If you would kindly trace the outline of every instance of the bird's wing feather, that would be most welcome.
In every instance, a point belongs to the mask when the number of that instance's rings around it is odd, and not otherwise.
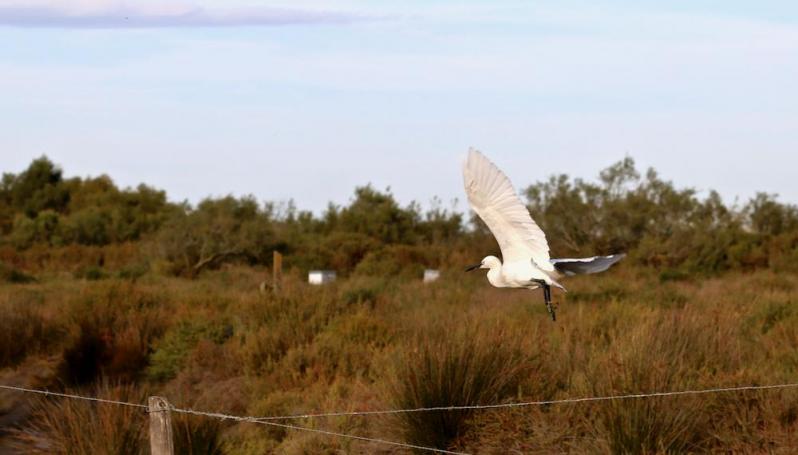
[[[519,198],[508,177],[481,153],[472,149],[469,153],[463,169],[464,185],[471,207],[487,225],[499,244],[505,262],[512,262],[533,260],[538,267],[547,271],[554,271],[554,266],[550,263],[549,249],[545,234],[533,220],[526,207]]]
[[[625,254],[616,254],[607,256],[596,256],[588,258],[566,259],[552,259],[551,262],[558,271],[566,275],[589,274],[602,272],[608,269],[613,265],[625,257]]]

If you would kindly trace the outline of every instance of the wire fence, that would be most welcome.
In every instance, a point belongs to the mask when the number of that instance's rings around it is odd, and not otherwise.
[[[258,417],[233,415],[169,406],[168,411],[217,419],[271,426],[338,437],[437,453],[462,455],[463,453],[399,442],[344,433],[277,422],[282,420],[312,419],[329,417],[385,415],[424,412],[440,412],[466,410],[483,410],[580,403],[692,395],[798,388],[798,383],[782,383],[782,384],[738,386],[676,391],[669,391],[560,399],[480,405],[427,407],[402,409],[361,411],[347,411]],[[102,404],[108,404],[140,408],[150,410],[148,405],[57,392],[6,385],[0,385],[0,389],[53,397],[81,400]]]
[[[397,446],[405,448],[422,450],[439,453],[449,454],[468,455],[463,452],[458,452],[423,446],[405,443],[336,432],[322,429],[304,427],[282,423],[267,421],[254,417],[246,417],[198,411],[173,407],[169,409],[173,412],[235,421],[244,422],[297,430],[312,432],[325,435],[341,437],[387,445]]]
[[[147,409],[147,405],[99,398],[82,396],[71,394],[55,392],[45,390],[33,389],[21,387],[5,385],[0,385],[0,389],[10,390],[20,392],[37,394],[47,396],[74,399],[94,402],[98,403],[109,404]]]
[[[787,383],[773,385],[728,387],[720,388],[662,392],[642,393],[593,397],[569,398],[563,399],[481,405],[428,407],[390,410],[355,411],[308,414],[297,414],[293,415],[260,417],[256,420],[262,421],[315,418],[345,416],[362,416],[441,411],[474,410],[482,410],[563,404],[616,400],[633,399],[687,395],[694,395],[716,393],[778,389],[793,388],[798,387],[798,383]]]

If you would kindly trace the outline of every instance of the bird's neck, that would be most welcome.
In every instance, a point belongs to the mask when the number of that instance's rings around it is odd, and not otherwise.
[[[502,276],[501,270],[501,266],[496,266],[498,267],[493,267],[488,271],[487,276],[490,283],[495,287],[506,287],[506,284]]]

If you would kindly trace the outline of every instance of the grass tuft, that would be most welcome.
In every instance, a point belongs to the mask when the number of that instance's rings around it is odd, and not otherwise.
[[[127,406],[101,405],[84,401],[67,399],[40,398],[34,402],[32,416],[20,429],[14,431],[14,444],[22,453],[39,454],[87,455],[96,454],[140,455],[146,453],[145,426],[147,419],[143,418],[141,409]],[[87,390],[68,390],[67,393],[87,394],[106,399],[137,403],[145,403],[147,394],[142,390],[129,385],[119,386],[103,383],[97,387]]]
[[[396,356],[395,377],[389,387],[389,400],[392,407],[397,409],[429,407],[466,406],[501,402],[517,394],[527,364],[520,350],[518,341],[505,331],[489,334],[476,326],[457,330],[446,337],[436,337],[422,340],[418,346],[410,346]],[[398,414],[396,420],[408,443],[445,449],[465,431],[467,422],[473,413],[469,409],[431,412]]]

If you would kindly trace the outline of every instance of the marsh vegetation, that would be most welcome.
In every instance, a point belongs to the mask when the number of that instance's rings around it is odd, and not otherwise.
[[[151,188],[118,189],[109,178],[67,179],[44,158],[19,175],[6,174],[0,192],[0,383],[53,389],[137,402],[154,393],[167,397],[177,406],[242,415],[265,416],[318,412],[499,403],[743,385],[793,382],[798,368],[798,211],[768,195],[760,195],[740,207],[726,206],[717,195],[675,188],[651,171],[641,177],[629,159],[606,169],[595,183],[559,177],[529,187],[525,192],[533,215],[547,231],[556,255],[629,252],[628,260],[604,276],[570,279],[567,294],[555,294],[561,318],[552,324],[537,294],[489,288],[483,277],[462,273],[461,266],[498,249],[481,225],[445,208],[400,207],[389,193],[360,187],[349,204],[315,215],[290,207],[231,197],[207,200],[194,207],[169,202],[164,193]],[[798,392],[794,389],[541,406],[468,412],[450,411],[393,416],[306,418],[293,423],[334,431],[477,453],[668,453],[695,452],[792,453],[798,450]],[[25,453],[147,453],[145,416],[128,409],[29,397],[1,391],[2,447],[23,447]],[[175,437],[182,453],[393,453],[397,448],[273,427],[181,416]],[[319,288],[305,283],[308,268],[338,269],[340,281]],[[277,293],[270,288],[271,253],[276,249],[286,255],[285,277]],[[420,279],[424,266],[442,269],[441,280],[425,285]]]

